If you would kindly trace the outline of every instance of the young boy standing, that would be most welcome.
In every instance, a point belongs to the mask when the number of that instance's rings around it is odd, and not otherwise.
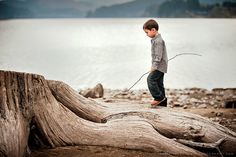
[[[149,90],[151,94],[154,99],[151,103],[152,108],[153,107],[158,106],[167,106],[167,99],[165,95],[165,90],[163,80],[164,82],[164,75],[167,71],[168,64],[168,60],[167,55],[165,43],[161,36],[161,34],[157,31],[159,30],[159,26],[157,22],[155,20],[151,19],[150,19],[143,25],[143,29],[147,36],[151,38],[151,50],[152,64],[149,75],[147,79],[147,82]]]

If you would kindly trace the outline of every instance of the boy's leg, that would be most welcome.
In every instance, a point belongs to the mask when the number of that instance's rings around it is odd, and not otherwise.
[[[161,72],[157,70],[154,71],[150,73],[149,74],[147,80],[149,90],[152,96],[155,100],[160,101],[164,99],[166,97],[163,94],[163,93],[158,84],[158,83],[160,80],[160,78],[163,78],[161,79],[163,82],[163,79],[164,73]]]
[[[164,74],[162,78],[161,76],[160,79],[158,81],[158,85],[163,94],[163,95],[165,98],[165,100],[158,105],[161,106],[167,107],[167,99],[165,94],[164,81]]]
[[[158,80],[158,85],[164,97],[166,97],[165,93],[164,82],[164,73]]]

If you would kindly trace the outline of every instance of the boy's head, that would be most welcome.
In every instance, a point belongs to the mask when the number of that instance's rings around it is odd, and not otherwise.
[[[148,21],[144,23],[143,28],[144,32],[146,33],[148,37],[152,38],[155,37],[158,32],[159,28],[159,26],[157,22],[155,20],[152,19],[148,20]]]

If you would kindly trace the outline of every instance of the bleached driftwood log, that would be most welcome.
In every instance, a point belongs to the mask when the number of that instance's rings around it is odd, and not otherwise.
[[[29,134],[38,134],[30,137],[37,137],[41,144],[53,147],[72,145],[87,145],[108,146],[128,149],[132,149],[158,153],[165,153],[166,156],[208,156],[195,147],[196,143],[202,144],[206,143],[211,144],[221,141],[217,146],[222,154],[235,154],[236,137],[236,133],[224,127],[198,115],[182,112],[177,112],[170,109],[159,109],[158,111],[149,109],[138,109],[134,110],[126,109],[113,109],[97,103],[80,95],[69,86],[62,82],[46,80],[43,76],[33,74],[5,71],[0,71],[0,156],[15,157],[22,157],[27,154]],[[32,125],[35,131],[31,132]]]

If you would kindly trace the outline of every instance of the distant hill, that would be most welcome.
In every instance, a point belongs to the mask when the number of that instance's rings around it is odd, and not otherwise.
[[[5,1],[0,1],[0,17],[1,19],[8,18],[49,18],[54,17],[52,18],[75,17],[84,17],[88,11],[89,10],[97,8],[95,7],[97,6],[93,6],[93,3],[85,2],[84,1],[80,2],[72,0],[3,0]]]
[[[23,18],[68,18],[97,17],[109,17],[113,18],[118,17],[124,18],[125,17],[236,17],[236,7],[234,7],[236,0],[0,0],[0,19]]]
[[[225,1],[227,1],[227,0],[199,0],[200,3],[203,4],[213,4],[220,3],[220,4],[224,2]],[[235,2],[236,2],[236,0],[229,0],[228,1]]]
[[[101,7],[92,12],[92,11],[88,13],[86,17],[144,17],[145,15],[145,9],[153,5],[158,5],[165,1],[166,0],[134,0],[134,1],[116,5]]]
[[[92,11],[102,6],[109,6],[115,4],[119,4],[127,2],[133,0],[0,0],[0,19],[17,18],[62,18],[85,17],[88,11]]]
[[[148,16],[165,17],[169,17],[174,18],[178,17],[182,18],[187,17],[198,17],[219,18],[235,18],[236,16],[236,2],[227,0],[225,1],[219,0],[217,1],[222,3],[216,3],[212,4],[209,2],[212,2],[208,0],[209,4],[204,3],[203,5],[199,0],[167,0],[169,1],[165,1],[159,5],[152,5],[151,8],[147,8],[146,13]]]
[[[134,0],[134,1],[117,5],[108,6],[99,8],[94,11],[89,12],[86,17],[169,17],[173,18],[178,17],[218,17],[222,18],[235,17],[236,15],[236,7],[234,7],[235,0]],[[227,3],[227,5],[224,4]]]

